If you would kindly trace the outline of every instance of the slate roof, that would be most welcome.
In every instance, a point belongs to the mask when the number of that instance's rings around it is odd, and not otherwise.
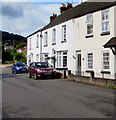
[[[101,10],[106,9],[115,5],[116,5],[116,1],[114,2],[85,2],[74,7],[64,12],[58,16],[47,25],[41,29],[42,30],[44,30],[59,24],[69,20],[72,19],[80,17],[86,15],[86,14],[95,12]],[[39,31],[41,31],[39,30],[35,32],[28,36],[28,37],[38,32]]]
[[[104,48],[112,47],[116,47],[116,37],[112,37],[104,46]]]

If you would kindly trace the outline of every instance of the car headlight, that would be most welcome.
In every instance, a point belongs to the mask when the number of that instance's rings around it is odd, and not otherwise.
[[[38,69],[37,68],[37,72],[42,72],[42,70]]]
[[[53,72],[56,72],[56,69],[53,69]]]
[[[21,69],[19,68],[21,67],[16,67],[17,70]]]

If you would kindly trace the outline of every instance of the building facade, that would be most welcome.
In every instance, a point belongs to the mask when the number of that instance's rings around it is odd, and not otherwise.
[[[108,3],[107,2],[103,3],[99,2],[98,3],[90,2],[92,3],[86,2],[74,7],[68,7],[71,5],[69,4],[66,6],[61,7],[61,14],[58,16],[53,14],[52,18],[53,18],[50,23],[41,29],[33,33],[27,37],[27,64],[28,64],[34,61],[47,61],[53,65],[56,69],[61,71],[64,70],[71,71],[72,74],[82,76],[89,76],[92,74],[96,77],[101,78],[116,79],[116,54],[113,54],[111,48],[104,48],[104,46],[111,38],[116,37],[115,19],[116,3],[116,2]],[[66,9],[63,12],[62,9],[64,7],[66,7]]]

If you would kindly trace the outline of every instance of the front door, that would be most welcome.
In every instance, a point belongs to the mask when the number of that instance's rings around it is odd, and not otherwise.
[[[81,54],[79,52],[77,55],[77,75],[81,76]]]

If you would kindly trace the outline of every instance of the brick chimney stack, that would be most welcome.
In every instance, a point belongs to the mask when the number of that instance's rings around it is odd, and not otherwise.
[[[66,5],[62,3],[62,6],[60,8],[60,12],[61,14],[65,11],[73,7],[71,3],[67,3],[67,7]]]
[[[52,14],[54,15],[50,16],[50,22],[54,20],[57,16],[57,14]]]

